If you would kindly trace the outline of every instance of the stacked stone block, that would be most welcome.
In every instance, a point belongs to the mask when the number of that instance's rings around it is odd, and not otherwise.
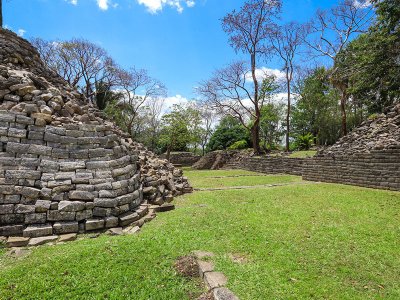
[[[5,236],[16,235],[32,236],[85,231],[127,225],[129,219],[135,222],[136,212],[143,200],[137,153],[119,142],[118,136],[107,126],[82,124],[63,124],[59,126],[37,126],[35,117],[29,117],[22,113],[14,113],[0,110],[1,139],[0,166],[0,234]]]

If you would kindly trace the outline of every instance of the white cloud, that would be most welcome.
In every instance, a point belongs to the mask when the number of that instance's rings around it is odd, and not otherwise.
[[[146,6],[149,12],[153,14],[155,14],[163,9],[163,7],[168,6],[174,7],[179,13],[182,13],[184,9],[182,5],[182,3],[186,3],[187,7],[191,7],[195,6],[195,1],[193,0],[137,0],[139,4]]]
[[[177,94],[179,95],[172,96],[165,98],[164,105],[164,113],[165,113],[171,110],[174,104],[179,104],[183,105],[189,103],[189,99],[186,98],[181,95]]]
[[[64,0],[73,5],[77,5],[78,4],[78,0]]]
[[[371,6],[372,4],[370,0],[354,0],[354,6],[358,8],[366,8]]]
[[[266,75],[274,75],[276,79],[276,82],[280,82],[285,79],[285,73],[282,71],[278,69],[273,69],[265,67],[261,67],[263,68],[256,69],[256,77],[259,82],[260,82],[264,79]],[[248,72],[245,79],[249,81],[252,80],[252,76],[251,72]]]
[[[22,29],[18,29],[17,33],[21,38],[26,32],[26,30]]]
[[[109,2],[111,1],[107,0],[97,0],[97,4],[101,10],[108,10],[109,6]]]

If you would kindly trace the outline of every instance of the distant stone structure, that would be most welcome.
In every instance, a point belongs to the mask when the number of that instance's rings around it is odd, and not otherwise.
[[[298,158],[265,156],[261,157],[252,157],[243,152],[231,151],[217,151],[209,153],[197,162],[193,167],[199,169],[240,169],[273,174],[282,173],[303,176],[304,180],[338,183],[374,188],[400,191],[400,103],[388,109],[386,114],[379,115],[364,122],[357,128],[341,139],[334,145],[320,151],[315,157],[302,159]]]
[[[169,160],[171,164],[182,166],[191,166],[197,162],[203,156],[193,154],[192,152],[171,152],[170,154],[170,158]],[[160,158],[166,159],[166,154],[161,154]]]
[[[192,190],[186,178],[182,176],[182,171],[148,151],[140,144],[136,143],[112,123],[106,120],[102,112],[89,105],[87,99],[71,87],[58,75],[47,69],[30,43],[7,30],[0,30],[0,236],[22,236],[32,238],[43,236],[92,231],[115,227],[121,227],[137,222],[147,214],[149,204],[162,205],[166,202],[172,201],[173,197]]]

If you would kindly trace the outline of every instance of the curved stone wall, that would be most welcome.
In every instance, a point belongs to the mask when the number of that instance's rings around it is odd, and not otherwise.
[[[121,143],[119,138],[108,126],[80,124],[65,124],[58,126],[47,125],[43,126],[35,125],[37,118],[5,111],[0,111],[2,153],[0,157],[1,166],[0,179],[0,235],[18,235],[31,236],[67,233],[120,226],[123,226],[138,219],[137,210],[143,199],[138,166],[138,158],[136,154]]]
[[[143,224],[144,219],[140,219],[149,211],[149,204],[160,205],[172,201],[173,197],[193,190],[181,171],[131,139],[114,124],[106,119],[102,112],[93,107],[85,97],[70,86],[59,76],[48,69],[40,59],[38,53],[28,42],[9,31],[0,29],[0,236],[17,236],[22,235],[28,238],[42,236],[81,232],[138,224]]]

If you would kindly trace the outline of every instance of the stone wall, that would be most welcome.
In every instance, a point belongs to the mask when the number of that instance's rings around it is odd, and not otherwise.
[[[59,234],[121,226],[138,217],[138,213],[143,197],[138,166],[138,156],[121,142],[118,136],[108,126],[80,124],[65,124],[57,127],[48,125],[44,126],[37,125],[35,116],[29,117],[25,114],[0,111],[1,150],[0,157],[0,235],[22,235],[27,236],[47,234]]]
[[[302,176],[304,166],[312,159],[289,158],[285,157],[249,157],[247,158],[232,159],[224,165],[223,169],[242,169],[250,171],[273,174],[286,174]]]
[[[371,151],[371,153],[360,153],[356,155],[330,157],[332,156],[318,157],[308,160],[303,166],[303,179],[313,181],[319,181],[346,184],[374,188],[400,191],[400,146],[392,149]]]
[[[37,52],[28,42],[9,31],[0,29],[0,211],[0,236],[15,236],[22,235],[28,238],[51,235],[99,230],[106,228],[119,227],[143,221],[143,217],[149,210],[149,205],[164,205],[176,196],[193,190],[182,172],[167,161],[161,159],[140,144],[136,143],[125,133],[114,124],[106,119],[103,113],[91,105],[90,101],[44,65]]]
[[[234,158],[227,162],[223,167],[225,169],[241,169],[270,174],[286,174],[302,176],[304,180],[336,183],[360,186],[381,189],[387,189],[400,191],[400,147],[394,145],[392,149],[371,151],[371,153],[358,154],[350,156],[342,156],[332,157],[332,156],[308,158],[260,157]]]
[[[170,154],[170,158],[169,160],[172,164],[176,165],[185,166],[191,166],[197,162],[202,156],[198,155],[194,155],[193,153],[189,152],[173,152]],[[164,154],[160,156],[161,158],[166,159],[166,154]]]

